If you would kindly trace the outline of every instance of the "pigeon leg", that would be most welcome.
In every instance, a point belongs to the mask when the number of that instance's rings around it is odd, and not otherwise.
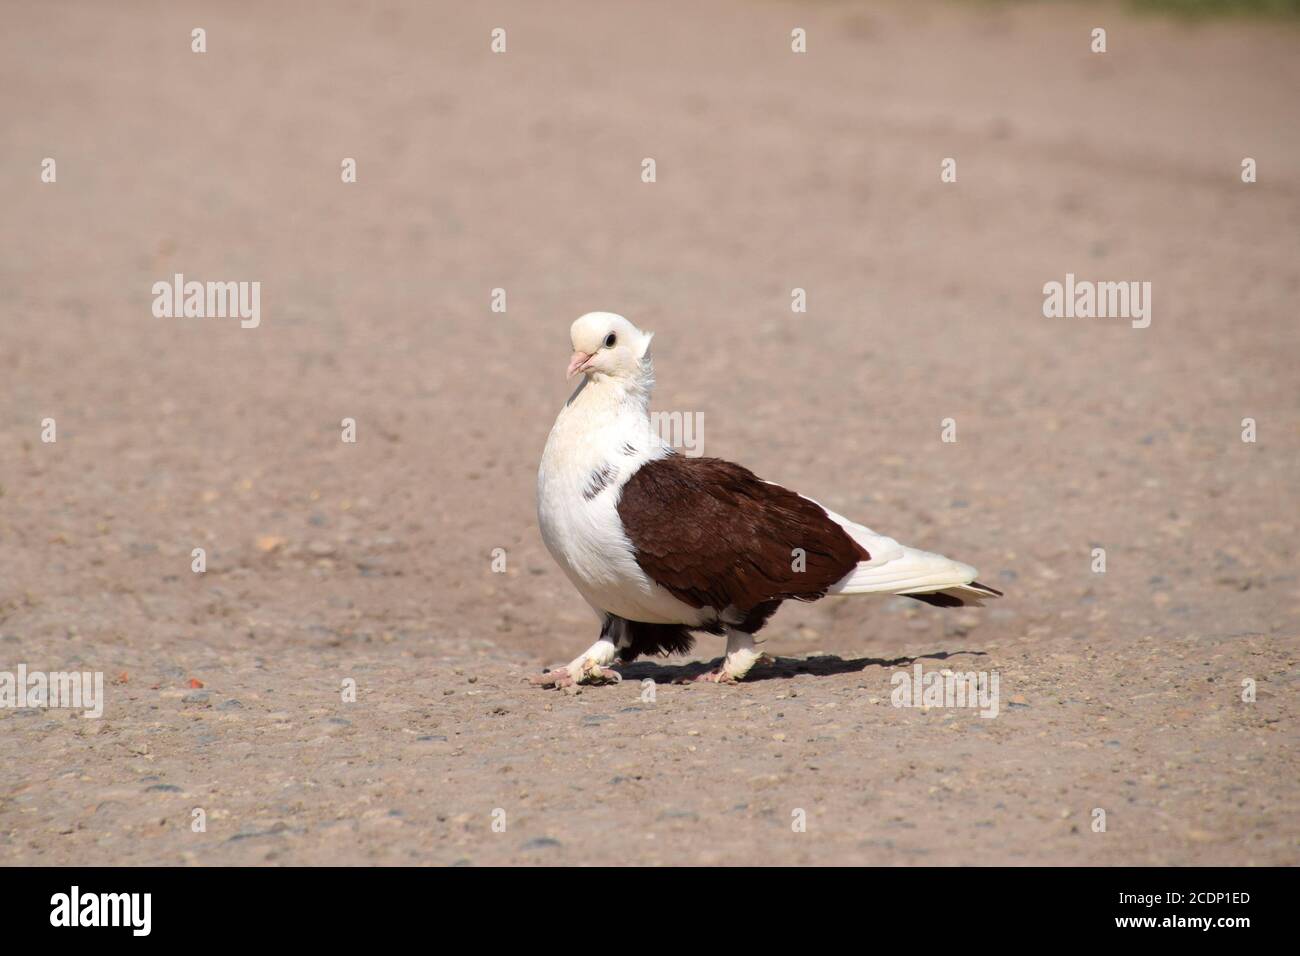
[[[698,682],[727,683],[735,683],[743,679],[757,662],[772,662],[770,657],[755,650],[755,641],[752,634],[728,628],[726,656],[721,666],[694,679]]]
[[[560,689],[572,685],[598,685],[622,682],[622,677],[611,665],[616,656],[616,648],[614,643],[602,637],[585,652],[565,667],[553,670],[531,677],[529,682],[536,686]]]

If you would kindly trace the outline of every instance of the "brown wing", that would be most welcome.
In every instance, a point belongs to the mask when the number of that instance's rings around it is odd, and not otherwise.
[[[674,454],[642,465],[623,487],[617,509],[642,571],[679,599],[694,607],[733,608],[746,612],[765,601],[786,598],[815,601],[869,554],[816,504],[780,486],[763,481],[741,466],[714,458],[690,458]],[[800,571],[795,549],[803,549],[805,565]]]

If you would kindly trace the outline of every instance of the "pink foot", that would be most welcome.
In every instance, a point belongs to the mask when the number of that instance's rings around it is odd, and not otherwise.
[[[573,683],[573,679],[565,668],[560,668],[537,675],[533,675],[528,678],[528,682],[533,686],[546,688],[551,687],[558,689]]]
[[[537,687],[561,689],[575,684],[596,686],[621,682],[622,676],[609,665],[600,665],[589,659],[578,664],[574,664],[532,676],[528,679],[530,684]]]
[[[735,684],[743,680],[751,672],[753,667],[763,664],[774,664],[776,659],[764,653],[757,656],[743,673],[736,674],[728,669],[726,660],[718,667],[694,677],[680,679],[677,683],[691,683],[702,682],[724,684]]]
[[[737,683],[737,679],[725,671],[725,667],[721,666],[711,671],[700,674],[691,679],[691,682],[697,682],[722,683],[732,684]]]

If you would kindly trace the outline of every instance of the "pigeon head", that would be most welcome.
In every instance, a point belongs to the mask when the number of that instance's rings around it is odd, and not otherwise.
[[[649,348],[653,333],[643,332],[622,316],[607,312],[590,312],[576,319],[569,330],[574,351],[568,369],[568,378],[580,372],[591,378],[606,376],[614,379],[635,380],[643,376],[649,357]]]

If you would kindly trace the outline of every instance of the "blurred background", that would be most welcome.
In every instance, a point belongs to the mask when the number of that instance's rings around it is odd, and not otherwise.
[[[12,627],[59,635],[70,621],[101,639],[197,625],[212,640],[293,637],[318,624],[351,641],[389,630],[417,648],[433,634],[557,652],[587,615],[540,545],[533,506],[536,459],[561,402],[568,322],[588,309],[617,310],[658,333],[659,409],[703,412],[707,453],[737,459],[881,530],[967,558],[991,575],[1062,559],[1096,590],[1086,557],[1093,541],[1190,600],[1207,596],[1201,576],[1237,548],[1243,561],[1292,555],[1287,467],[1295,461],[1298,31],[1291,21],[1134,16],[1127,5],[937,3],[680,6],[527,4],[473,10],[408,4],[9,4],[3,63],[4,314],[0,358],[5,370],[2,570]],[[1042,285],[1069,271],[1083,278],[1153,281],[1154,324],[1042,318]],[[263,323],[153,318],[151,284],[178,271],[195,280],[261,281]],[[368,623],[318,620],[342,590]],[[192,546],[210,550],[207,579],[187,572]],[[1243,447],[1239,420],[1258,417],[1263,441]],[[492,548],[508,549],[508,577],[487,574]],[[59,423],[55,449],[38,442],[45,416]],[[1260,183],[1240,182],[1242,157],[1258,159]],[[358,444],[339,442],[341,418],[358,420]],[[1095,25],[1108,26],[1108,52],[1089,52]],[[942,418],[958,421],[958,444],[939,443]],[[958,183],[939,183],[942,158],[958,160]],[[507,28],[507,53],[489,52],[492,27]],[[809,53],[791,53],[789,30],[803,26]],[[208,52],[191,53],[192,27],[206,28]],[[57,160],[57,184],[40,182],[42,158]],[[657,183],[640,182],[642,158],[656,158]],[[794,287],[807,290],[808,313],[791,314]],[[358,182],[341,183],[343,158],[357,159]],[[506,289],[507,313],[491,312],[491,289]]]
[[[1174,665],[1123,657],[1142,641],[1192,641],[1211,658],[1294,646],[1296,620],[1297,294],[1300,290],[1300,35],[1293,3],[496,3],[6,3],[0,46],[0,301],[0,657],[173,677],[246,665],[293,675],[361,658],[416,675],[475,661],[516,674],[571,656],[595,634],[589,612],[544,551],[535,522],[537,458],[564,399],[568,323],[586,310],[615,310],[657,333],[658,409],[703,413],[706,454],[732,458],[888,535],[971,562],[1010,598],[989,609],[947,615],[886,600],[788,608],[767,632],[772,652],[897,655],[961,644],[1017,655],[1088,648],[1120,669]],[[1044,319],[1042,285],[1065,277],[1153,283],[1153,324],[1137,331],[1122,319]],[[153,317],[151,285],[180,272],[188,279],[261,282],[261,322]],[[207,574],[190,573],[192,548],[207,549]],[[1092,573],[1092,548],[1107,549],[1108,573]],[[1244,417],[1257,419],[1258,443],[1240,441]],[[1258,161],[1258,183],[1241,182],[1244,157]],[[1107,53],[1090,52],[1093,28],[1107,30]],[[506,549],[508,572],[491,573],[492,549]],[[944,158],[957,159],[957,182],[940,183]],[[792,289],[806,289],[807,313],[791,313]],[[57,444],[40,441],[45,417],[57,420]],[[41,182],[43,158],[57,160],[57,183]],[[359,441],[340,442],[340,420],[351,417]],[[791,52],[792,29],[806,30],[807,54]],[[943,419],[956,420],[957,443],[939,441]],[[490,51],[493,28],[506,29],[506,53]],[[356,159],[357,183],[341,182],[343,159]],[[206,53],[191,52],[193,28],[206,30]],[[640,179],[645,157],[656,160],[657,182]],[[495,288],[506,289],[507,311],[490,310]]]

